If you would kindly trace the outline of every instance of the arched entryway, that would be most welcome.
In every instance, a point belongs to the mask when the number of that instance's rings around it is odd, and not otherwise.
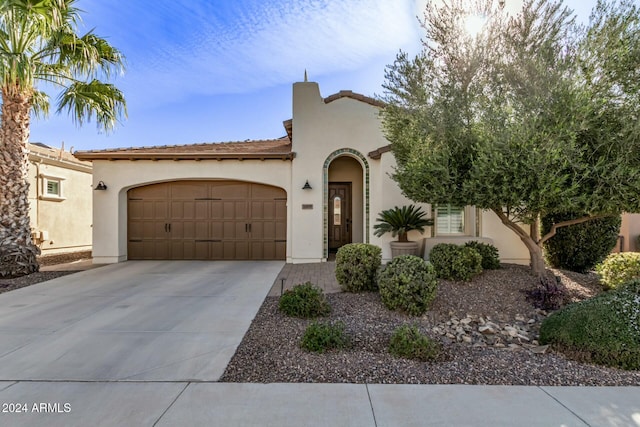
[[[130,189],[127,194],[128,212],[128,259],[221,260],[284,260],[286,256],[286,193],[283,189],[267,185],[238,181],[199,181],[183,180],[148,185]]]
[[[358,152],[350,149],[342,149],[331,154],[324,163],[324,252],[325,258],[329,258],[329,253],[334,252],[340,247],[348,243],[357,243],[368,242],[369,212],[368,188],[369,178],[369,172],[367,160]]]

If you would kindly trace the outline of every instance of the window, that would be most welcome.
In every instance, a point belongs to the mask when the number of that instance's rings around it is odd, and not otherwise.
[[[46,179],[46,195],[49,196],[55,196],[60,197],[60,181]]]
[[[444,206],[440,206],[436,208],[436,235],[453,235],[457,234],[460,235],[465,233],[465,221],[464,208],[448,205]]]
[[[42,191],[41,198],[46,200],[50,200],[57,201],[64,200],[62,188],[62,183],[64,178],[53,177],[49,176],[42,176]]]
[[[334,219],[333,224],[336,225],[341,225],[341,198],[338,196],[336,196],[333,201]]]

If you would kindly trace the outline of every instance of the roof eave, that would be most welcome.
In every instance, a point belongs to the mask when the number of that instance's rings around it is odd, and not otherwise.
[[[292,160],[295,156],[295,152],[281,153],[159,153],[147,152],[143,153],[121,152],[75,152],[74,154],[78,159],[87,161],[100,160],[172,160],[176,161],[187,160]]]

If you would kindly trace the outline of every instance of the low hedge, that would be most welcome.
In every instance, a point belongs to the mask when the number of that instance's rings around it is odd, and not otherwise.
[[[540,331],[540,343],[549,344],[569,357],[582,362],[594,363],[629,370],[640,370],[640,280],[637,279],[622,285],[617,289],[578,303],[572,304],[554,313],[543,321]]]
[[[381,264],[381,248],[371,244],[355,243],[345,245],[338,249],[336,257],[336,262],[335,273],[337,281],[340,285],[343,291],[350,292],[377,291],[377,282],[376,277]]]
[[[441,349],[440,345],[425,335],[421,334],[416,326],[403,325],[395,330],[391,338],[389,346],[389,351],[393,356],[422,361],[430,361],[434,360],[439,356]]]
[[[444,279],[449,279],[459,281],[468,281],[478,274],[482,272],[482,257],[473,247],[442,243],[434,246],[430,252],[429,259],[433,266],[438,277]]]
[[[331,309],[322,290],[311,282],[307,282],[303,284],[295,285],[292,289],[284,291],[279,300],[279,310],[289,316],[304,318],[313,318],[321,316],[325,316],[330,313]]]
[[[423,314],[429,307],[436,295],[437,281],[434,268],[420,257],[409,255],[401,255],[389,262],[379,275],[378,284],[380,295],[383,303],[388,309],[393,310],[399,309],[411,315],[418,316]]]
[[[636,278],[640,278],[640,253],[632,252],[611,254],[606,257],[604,261],[596,266],[596,271],[600,277],[601,282],[606,289],[612,289],[621,284]]]

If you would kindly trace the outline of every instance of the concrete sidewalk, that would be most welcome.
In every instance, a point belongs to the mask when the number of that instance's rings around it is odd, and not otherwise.
[[[0,412],[0,425],[41,426],[243,426],[483,426],[631,426],[640,427],[640,387],[536,387],[514,386],[422,385],[308,384],[257,384],[169,382],[0,382],[0,398],[6,411]],[[16,405],[23,405],[24,413],[15,413]]]

